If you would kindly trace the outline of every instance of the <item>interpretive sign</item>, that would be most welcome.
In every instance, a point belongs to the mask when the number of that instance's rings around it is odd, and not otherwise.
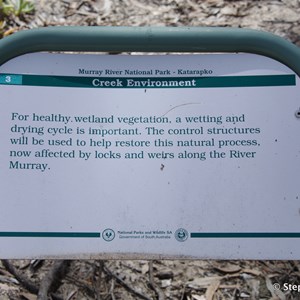
[[[80,55],[39,53],[20,56],[9,61],[0,67],[0,182],[1,200],[0,223],[0,258],[38,257],[85,257],[152,258],[156,257],[300,259],[300,97],[299,78],[291,69],[273,59],[254,54],[140,55]]]

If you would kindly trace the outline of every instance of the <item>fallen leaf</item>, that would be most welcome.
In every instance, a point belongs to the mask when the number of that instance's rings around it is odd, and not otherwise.
[[[241,267],[240,267],[237,265],[231,264],[226,265],[225,267],[221,267],[215,266],[214,269],[225,274],[232,273],[236,273],[240,271],[241,271]]]
[[[247,280],[246,281],[247,285],[248,285],[251,292],[251,299],[259,299],[259,293],[260,285],[260,281],[256,279],[249,279]]]
[[[276,284],[272,284],[271,280],[269,279],[271,278],[265,277],[266,285],[268,289],[271,293],[272,297],[271,299],[276,300],[274,299],[279,300],[286,300],[286,297],[284,293],[279,289],[275,289],[274,286]]]
[[[161,280],[161,287],[164,288],[165,288],[171,285],[172,281],[172,279],[163,279],[165,280]]]
[[[12,290],[17,291],[20,289],[18,288],[7,284],[1,283],[0,284],[0,291],[7,291]]]
[[[192,299],[199,300],[208,300],[204,297],[206,296],[200,295],[198,295],[192,294],[191,297],[192,295]]]
[[[220,284],[220,280],[216,279],[218,280],[213,281],[209,287],[207,289],[205,294],[205,298],[208,300],[212,300],[215,293],[218,289]]]
[[[224,277],[217,276],[213,276],[215,277],[211,277],[195,278],[193,281],[189,282],[188,282],[187,286],[192,288],[196,287],[197,288],[205,288],[209,286],[214,282],[217,280],[220,280]]]
[[[261,271],[256,270],[252,269],[249,269],[245,268],[247,269],[242,269],[242,271],[240,272],[250,274],[252,275],[259,276],[262,274]]]
[[[19,284],[19,283],[16,279],[11,277],[5,276],[0,275],[0,282],[7,283]]]
[[[78,291],[76,290],[75,290],[70,293],[69,294],[66,298],[66,300],[72,300],[73,297],[77,295]]]
[[[33,294],[29,293],[21,293],[20,296],[24,298],[22,299],[31,300],[36,300],[37,298],[37,296]]]
[[[242,292],[240,295],[241,298],[250,298],[250,295],[248,293]]]
[[[142,274],[146,274],[149,270],[149,264],[144,264],[141,269]]]

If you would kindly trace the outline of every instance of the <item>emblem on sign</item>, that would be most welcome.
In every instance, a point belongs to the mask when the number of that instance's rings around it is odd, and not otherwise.
[[[180,242],[183,242],[187,240],[188,238],[188,231],[182,228],[181,228],[177,230],[176,229],[175,236],[176,240]]]
[[[105,229],[103,232],[102,236],[104,240],[108,242],[112,241],[115,237],[115,232],[111,229]]]

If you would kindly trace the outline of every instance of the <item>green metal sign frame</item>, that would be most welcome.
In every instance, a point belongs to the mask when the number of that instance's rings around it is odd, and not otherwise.
[[[167,52],[186,53],[234,53],[238,52],[258,54],[271,58],[287,66],[300,77],[300,48],[285,39],[269,33],[253,30],[233,28],[165,27],[47,27],[19,32],[0,40],[0,66],[12,59],[24,54],[44,51],[105,52],[148,52],[163,53]],[[201,83],[197,78],[193,78],[194,83],[193,87],[255,87],[261,86],[265,87],[296,86],[296,74],[272,74],[267,75],[251,74],[239,76],[215,76],[201,77]],[[33,74],[10,74],[9,85],[35,86],[90,87],[98,88],[91,85],[91,76],[70,76],[71,72],[67,72],[62,76],[53,76]],[[190,233],[190,239],[213,238],[245,239],[254,238],[270,238],[274,239],[283,238],[300,238],[300,232],[188,232],[180,227],[176,232],[183,233],[186,238]],[[111,226],[103,231],[79,232],[64,232],[6,231],[0,232],[0,237],[7,238],[102,238],[107,242],[112,240],[105,240],[105,231],[108,230],[112,233]],[[126,88],[126,78],[119,77],[118,81],[122,88]],[[105,80],[111,88],[111,83],[116,81],[116,77],[107,77]],[[296,96],[297,90],[293,89],[293,104],[298,101]],[[0,75],[0,84],[7,84],[1,78],[5,78],[5,74]],[[25,89],[30,92],[28,88],[21,89],[15,95],[20,95]],[[121,257],[125,257],[126,253],[117,252]],[[6,114],[15,104],[4,110]],[[179,242],[185,241],[177,234]],[[295,119],[293,110],[290,117]],[[142,85],[136,88],[147,89]],[[221,118],[224,113],[220,108]],[[182,105],[199,103],[183,103]],[[163,77],[167,83],[168,77]],[[291,109],[298,109],[298,105]],[[242,255],[237,251],[235,255]],[[24,98],[19,97],[20,102]],[[253,152],[242,152],[248,154]],[[294,254],[291,252],[286,256]],[[116,112],[112,110],[112,115]],[[160,254],[164,257],[168,255]],[[132,257],[136,256],[133,252]]]
[[[286,65],[290,68],[300,77],[300,48],[288,41],[275,35],[265,32],[254,30],[235,28],[219,28],[209,27],[207,28],[195,27],[81,27],[51,27],[28,30],[16,33],[0,40],[0,65],[15,57],[28,53],[46,51],[75,51],[98,52],[194,52],[205,53],[210,52],[241,52],[259,54],[272,58]]]

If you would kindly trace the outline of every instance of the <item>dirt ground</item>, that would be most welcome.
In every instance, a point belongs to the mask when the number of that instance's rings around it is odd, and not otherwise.
[[[250,28],[267,31],[277,34],[290,40],[297,44],[300,44],[300,4],[299,0],[152,0],[74,0],[62,0],[58,1],[52,0],[35,1],[35,11],[31,14],[25,14],[18,17],[13,17],[5,23],[5,30],[10,29],[8,33],[18,30],[22,30],[28,28],[48,26],[68,26],[72,25],[93,26],[186,26],[222,26]]]
[[[280,299],[299,299],[299,293],[295,291],[283,292],[276,289],[278,283],[281,287],[285,283],[299,285],[299,263],[290,261],[231,261],[193,260],[189,261],[167,260],[145,261],[114,260],[106,261],[84,260],[68,262],[64,262],[66,270],[63,274],[55,273],[56,279],[61,278],[61,282],[57,285],[58,289],[53,288],[52,299],[76,300],[103,299],[156,299],[201,300],[226,299]],[[4,260],[0,266],[0,300],[19,299],[25,300],[48,299],[46,298],[37,298],[38,289],[47,289],[53,270],[60,261],[16,260],[9,262],[9,268]],[[17,276],[11,269],[12,264],[16,270]]]
[[[276,282],[282,287],[284,283],[300,285],[300,265],[298,261],[236,261],[190,260],[186,261],[170,260],[140,261],[118,260],[97,261],[93,260],[64,261],[36,260],[16,260],[0,262],[0,300],[29,300],[42,299],[42,289],[49,293],[49,299],[79,300],[98,299],[160,299],[196,300],[229,299],[300,299],[300,294],[296,291],[278,291]],[[18,16],[2,16],[2,35],[5,36],[18,31],[36,27],[81,25],[86,26],[222,26],[250,28],[272,32],[285,38],[300,46],[300,0],[166,0],[58,0],[41,0],[35,2],[35,12]]]

